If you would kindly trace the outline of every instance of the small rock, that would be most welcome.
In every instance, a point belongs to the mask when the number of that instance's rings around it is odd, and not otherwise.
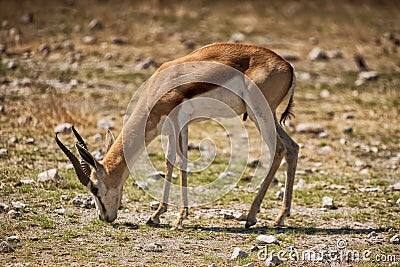
[[[68,39],[64,41],[61,46],[63,46],[61,47],[69,51],[73,51],[75,48],[75,47],[72,41]]]
[[[316,47],[312,49],[308,55],[308,59],[312,61],[321,60],[327,60],[328,58],[327,54],[318,47]]]
[[[116,58],[120,57],[119,56],[119,53],[117,52],[108,52],[104,55],[105,59],[110,60]]]
[[[255,159],[257,160],[254,160],[248,163],[247,166],[251,168],[253,168],[262,167],[262,163],[259,159]]]
[[[325,195],[322,199],[322,207],[325,208],[329,209],[333,209],[335,208],[334,203],[334,202],[333,198],[326,196]]]
[[[26,204],[23,203],[19,201],[15,201],[17,202],[11,202],[12,207],[16,210],[17,210],[17,211],[26,207]]]
[[[103,139],[101,134],[99,133],[95,134],[93,137],[93,141],[97,142],[101,142]]]
[[[325,89],[320,92],[320,97],[323,98],[328,98],[330,96],[330,92],[327,90]]]
[[[394,191],[400,191],[400,182],[397,183],[393,185],[390,185],[388,188],[389,190]]]
[[[33,13],[32,12],[28,12],[30,13],[23,14],[20,19],[21,19],[22,22],[26,24],[28,24],[33,23],[34,19]]]
[[[61,194],[61,200],[65,201],[69,201],[71,199],[69,195],[67,195],[63,194],[62,196]]]
[[[22,215],[21,212],[14,210],[9,210],[7,214],[10,218],[15,219],[18,217],[20,217]]]
[[[49,55],[51,51],[51,47],[47,44],[43,44],[39,46],[39,51],[43,56],[47,56]]]
[[[88,28],[91,30],[102,30],[104,27],[102,23],[103,22],[101,22],[97,19],[93,19],[93,21],[92,19],[88,25]]]
[[[265,261],[266,266],[276,266],[280,265],[283,261],[276,255],[274,255],[270,257],[266,260],[266,263]]]
[[[354,60],[356,64],[360,71],[360,72],[364,72],[369,71],[369,67],[368,67],[364,58],[360,54],[356,54],[354,57]]]
[[[249,262],[251,263],[248,263],[244,265],[241,266],[243,267],[254,267],[254,263],[253,262]]]
[[[356,86],[360,86],[362,85],[367,81],[377,80],[379,76],[377,72],[375,71],[363,71],[359,73],[358,76],[357,81],[356,79],[355,84]]]
[[[161,178],[165,178],[165,173],[160,171],[157,171],[153,173],[148,176],[148,178],[152,179],[157,181],[163,179]]]
[[[364,162],[360,160],[356,160],[354,164],[356,167],[362,167],[366,166],[365,162]]]
[[[125,40],[121,38],[116,36],[112,36],[110,39],[111,43],[119,45],[122,45],[127,43],[126,40]]]
[[[144,246],[144,250],[148,252],[162,252],[163,250],[162,245],[158,243],[149,243]]]
[[[7,64],[7,68],[13,70],[17,69],[18,65],[15,61],[9,61]]]
[[[157,210],[159,206],[160,202],[158,201],[152,201],[151,203],[150,201],[150,206],[151,210]]]
[[[44,172],[38,174],[37,181],[40,183],[45,183],[53,181],[54,182],[61,182],[62,180],[61,176],[58,174],[58,170],[56,169],[51,169]]]
[[[64,215],[67,211],[65,208],[59,208],[61,209],[56,209],[55,208],[54,213],[61,215]]]
[[[136,185],[140,188],[144,190],[148,190],[149,188],[149,187],[148,183],[139,181],[135,183],[137,184]]]
[[[1,148],[0,151],[0,157],[5,156],[9,155],[8,154],[8,149],[4,148]]]
[[[0,244],[0,252],[3,253],[9,253],[14,251],[14,249],[10,246],[8,242],[4,241],[3,240]]]
[[[279,244],[279,243],[276,237],[272,235],[260,235],[256,238],[256,242],[260,244]]]
[[[238,247],[235,247],[231,256],[231,260],[236,260],[240,258],[245,258],[249,256],[249,254],[245,251]]]
[[[95,37],[91,36],[84,36],[82,39],[82,41],[84,44],[91,45],[96,43],[96,41],[97,41]]]
[[[73,203],[76,207],[80,207],[84,208],[89,209],[95,208],[95,202],[92,196],[88,194],[84,194],[86,195],[79,195],[75,197],[72,201]]]
[[[277,200],[283,200],[284,196],[284,192],[283,191],[280,191],[276,192],[275,196]]]
[[[213,264],[208,265],[208,267],[217,267],[219,266],[215,263],[211,263]]]
[[[136,64],[135,68],[137,69],[135,70],[141,70],[153,68],[157,67],[157,65],[155,61],[151,58],[147,58],[143,60]]]
[[[34,184],[36,182],[32,179],[21,179],[20,182],[21,184],[28,185]]]
[[[240,43],[244,41],[245,41],[245,35],[243,33],[237,32],[239,33],[233,33],[231,36],[229,41],[233,43]]]
[[[9,206],[3,203],[0,203],[0,213],[7,213],[9,210]]]
[[[344,129],[343,132],[344,133],[349,134],[353,133],[353,128],[352,127],[348,127]]]
[[[112,119],[105,117],[107,118],[100,119],[97,124],[98,129],[107,130],[109,129],[110,130],[114,129],[115,125],[114,121]]]
[[[14,144],[18,143],[18,138],[16,137],[11,137],[8,141],[9,144]]]
[[[322,147],[318,150],[318,154],[320,154],[325,155],[331,153],[333,149],[331,146],[327,145]]]
[[[347,113],[343,115],[343,118],[347,120],[350,120],[355,118],[355,114],[353,113]]]
[[[55,134],[56,133],[69,134],[72,132],[72,127],[73,125],[69,123],[60,123],[62,124],[58,124],[54,129]]]
[[[379,235],[374,231],[373,231],[368,234],[368,238],[375,238]]]
[[[318,138],[322,138],[325,139],[329,137],[329,134],[326,132],[321,132],[318,136],[320,137]]]
[[[218,179],[224,179],[222,178],[233,176],[233,173],[232,173],[228,171],[227,172],[223,172],[219,174]]]
[[[400,244],[400,239],[399,235],[395,235],[391,238],[390,239],[390,243],[395,244]]]
[[[0,44],[0,55],[5,53],[7,49],[7,46],[4,44]]]
[[[16,235],[7,237],[7,242],[12,243],[19,243],[20,241],[20,240],[19,236],[14,236]]]
[[[398,201],[397,199],[396,204],[400,204],[400,198],[398,198]]]
[[[247,133],[242,133],[238,136],[242,139],[248,139],[249,137]]]
[[[332,59],[342,58],[343,56],[343,52],[340,50],[337,49],[333,50],[327,51],[327,56]]]
[[[297,125],[296,130],[297,132],[304,133],[314,133],[318,134],[324,131],[323,127],[319,124],[315,123],[301,123]]]

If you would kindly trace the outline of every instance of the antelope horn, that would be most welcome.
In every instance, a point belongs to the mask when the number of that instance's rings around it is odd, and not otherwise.
[[[79,134],[74,127],[75,126],[72,126],[72,130],[75,136],[78,141],[78,142],[81,146],[87,150],[88,150],[87,146],[83,139]]]
[[[62,144],[58,137],[58,131],[55,135],[55,140],[57,144],[64,153],[66,155],[73,165],[78,178],[81,183],[85,186],[87,186],[90,180],[89,177],[89,175],[87,175],[87,170],[83,169],[80,162],[70,150]]]
[[[72,130],[78,142],[77,143],[87,150],[88,150],[87,146],[84,140],[83,139],[73,126],[72,125]],[[91,171],[90,167],[84,160],[80,160],[80,164],[83,170],[87,176],[90,176]]]

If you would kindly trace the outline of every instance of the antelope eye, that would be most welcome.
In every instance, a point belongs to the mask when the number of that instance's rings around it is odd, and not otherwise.
[[[98,188],[94,187],[92,187],[91,190],[92,194],[96,196],[97,196],[98,190]]]

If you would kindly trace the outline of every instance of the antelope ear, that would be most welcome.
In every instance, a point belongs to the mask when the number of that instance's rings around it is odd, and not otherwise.
[[[101,163],[97,161],[93,155],[80,144],[78,143],[75,144],[75,145],[78,152],[81,157],[84,161],[90,165],[97,171],[102,167]]]
[[[106,151],[107,153],[115,141],[115,138],[112,132],[108,129],[106,135]]]

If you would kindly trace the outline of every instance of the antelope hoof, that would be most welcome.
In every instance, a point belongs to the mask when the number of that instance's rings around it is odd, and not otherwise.
[[[157,219],[153,219],[151,216],[148,221],[145,223],[148,225],[158,225],[160,222],[158,218]]]
[[[245,228],[247,229],[256,224],[257,221],[256,220],[254,221],[246,221]]]

